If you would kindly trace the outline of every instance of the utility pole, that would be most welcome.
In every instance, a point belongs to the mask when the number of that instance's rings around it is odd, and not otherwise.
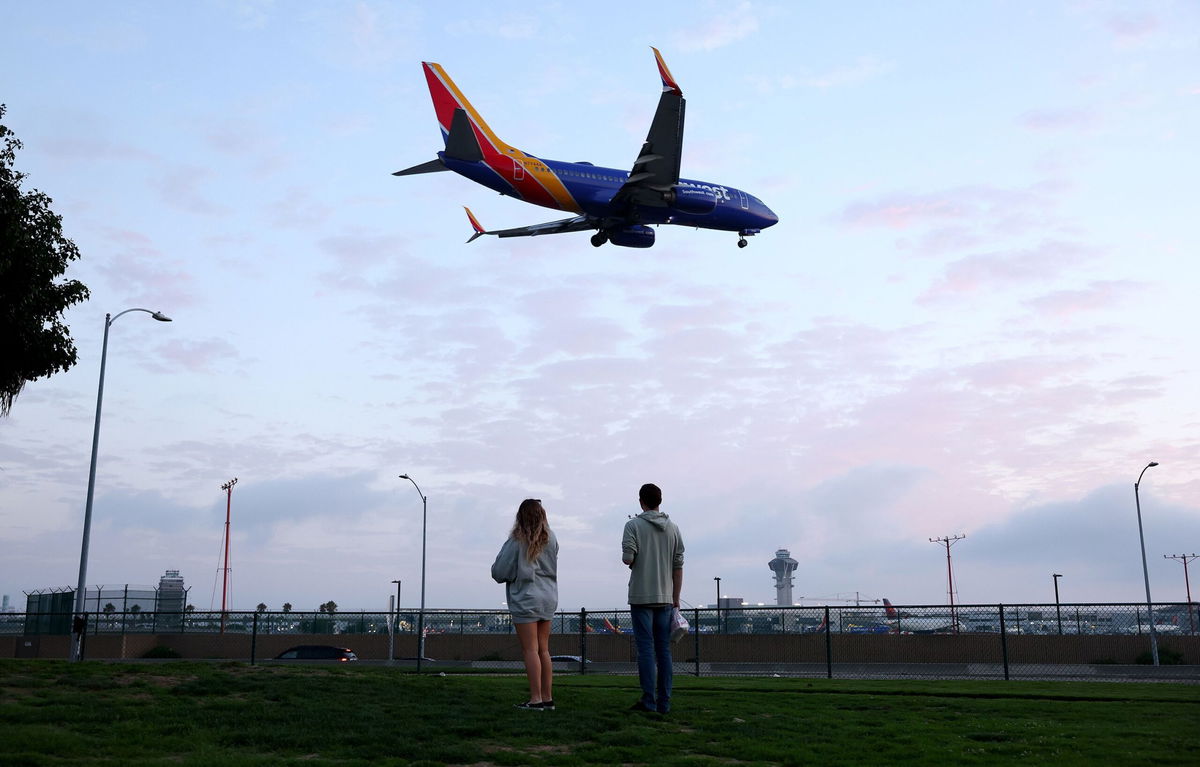
[[[959,633],[959,626],[956,612],[954,604],[954,593],[952,567],[950,548],[956,542],[966,538],[965,534],[951,536],[946,536],[935,538],[930,538],[929,542],[944,544],[946,551],[948,579],[948,590],[951,618],[955,634]]]
[[[1058,634],[1062,636],[1062,626],[1059,593],[1058,580],[1063,574],[1053,573],[1052,576],[1054,584],[1055,599]]]
[[[227,603],[229,568],[231,501],[232,488],[239,482],[236,477],[220,486],[227,494],[227,511],[224,532],[224,560],[223,575],[221,621],[220,633],[224,634],[227,617]]]
[[[1190,593],[1190,582],[1188,574],[1188,565],[1189,561],[1196,559],[1197,555],[1193,553],[1191,554],[1165,555],[1163,558],[1177,560],[1182,562],[1184,569],[1186,594],[1187,598],[1189,623],[1189,632],[1195,635],[1195,622],[1193,612],[1192,599]]]

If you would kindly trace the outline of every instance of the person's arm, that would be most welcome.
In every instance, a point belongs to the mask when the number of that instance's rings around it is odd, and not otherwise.
[[[627,566],[632,567],[637,555],[637,541],[634,529],[634,523],[632,520],[626,524],[623,532],[622,549],[622,562]]]
[[[672,596],[673,606],[677,608],[680,606],[680,598],[683,579],[683,570],[681,568],[672,570]]]

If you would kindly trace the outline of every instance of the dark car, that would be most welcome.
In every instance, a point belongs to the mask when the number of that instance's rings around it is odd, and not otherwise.
[[[329,661],[345,662],[358,660],[357,655],[349,648],[321,645],[303,645],[290,648],[277,656],[275,660]]]

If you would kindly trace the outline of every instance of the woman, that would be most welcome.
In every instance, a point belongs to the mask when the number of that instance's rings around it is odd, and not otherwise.
[[[557,564],[558,542],[548,523],[545,511],[539,499],[526,499],[520,504],[510,536],[502,547],[492,567],[491,574],[496,582],[506,584],[507,603],[520,641],[529,685],[529,700],[516,708],[530,710],[553,710],[555,706],[552,696],[552,666],[549,650],[550,626],[558,603],[557,580]]]

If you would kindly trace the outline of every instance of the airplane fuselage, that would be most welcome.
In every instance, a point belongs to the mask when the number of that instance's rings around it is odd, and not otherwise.
[[[504,195],[549,208],[600,217],[610,215],[613,198],[630,177],[629,171],[583,163],[575,163],[544,159],[523,153],[520,159],[514,159],[511,168],[498,169],[484,160],[468,162],[451,158],[444,151],[437,154],[448,169]],[[702,202],[689,211],[673,206],[638,206],[638,224],[671,224],[718,230],[750,233],[760,231],[778,222],[777,216],[756,197],[734,187],[697,180],[680,178],[677,185],[680,189],[698,191],[702,200],[711,197],[712,209],[706,212],[698,212],[709,206]],[[521,181],[537,181],[533,188],[543,190],[548,187],[561,186],[568,195],[543,194],[526,196],[521,190],[531,187]]]

